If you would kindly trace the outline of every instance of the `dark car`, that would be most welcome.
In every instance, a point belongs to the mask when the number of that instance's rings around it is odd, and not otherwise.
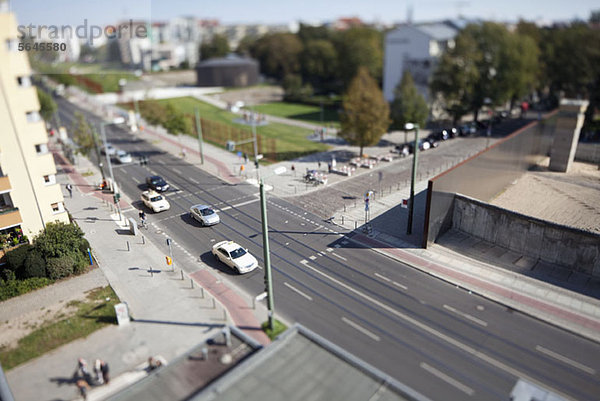
[[[163,192],[168,190],[169,189],[169,185],[162,177],[158,176],[151,176],[146,178],[146,183],[148,187],[154,190]]]
[[[439,145],[439,143],[435,137],[433,137],[430,135],[424,140],[430,143],[430,148],[437,148]],[[422,145],[419,146],[422,147]]]
[[[477,133],[477,127],[475,124],[471,123],[467,123],[462,125],[459,127],[459,134],[462,136],[466,136],[473,135]]]

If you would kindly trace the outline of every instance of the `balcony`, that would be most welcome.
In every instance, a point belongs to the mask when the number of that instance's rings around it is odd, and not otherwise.
[[[4,229],[18,225],[22,223],[22,219],[18,208],[12,207],[4,207],[0,209],[0,230]]]
[[[9,178],[8,176],[1,176],[0,179],[0,194],[3,193],[11,191],[12,189]]]

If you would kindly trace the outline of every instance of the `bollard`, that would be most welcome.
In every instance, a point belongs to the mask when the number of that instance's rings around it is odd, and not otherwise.
[[[227,321],[227,313],[226,309],[223,309],[223,320],[226,321]],[[230,340],[229,338],[228,346],[232,346],[230,344]]]
[[[195,288],[194,287],[193,279],[190,278],[191,289]]]
[[[357,228],[357,221],[355,221],[355,231]]]
[[[216,305],[215,300],[216,299],[212,298],[212,309],[216,309]]]
[[[149,269],[149,270],[151,274],[151,277],[153,277],[153,270],[151,266]]]
[[[340,224],[344,225],[344,215],[340,216],[342,217],[341,221],[342,223]]]
[[[255,311],[256,307],[256,299],[254,298],[252,298],[252,307]]]
[[[145,245],[145,238],[142,234],[142,244]]]
[[[183,270],[180,271],[181,275],[181,279],[183,282],[184,278]]]
[[[204,290],[201,286],[200,291],[201,289],[201,298],[204,299]]]
[[[129,241],[126,241],[127,245],[127,250],[129,253],[130,249],[130,245]]]
[[[87,250],[90,262],[90,265],[93,265],[93,260],[90,248],[87,248]]]

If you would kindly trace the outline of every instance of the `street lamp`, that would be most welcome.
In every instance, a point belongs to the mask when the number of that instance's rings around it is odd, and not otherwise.
[[[100,122],[100,130],[102,138],[106,156],[108,166],[111,180],[111,189],[115,196],[115,202],[117,205],[120,220],[121,218],[121,211],[118,202],[118,195],[115,191],[116,184],[114,178],[111,161],[111,157],[108,151],[107,144],[105,129],[105,126],[115,124],[121,124],[125,122],[125,119],[122,117],[118,117],[108,122]]]
[[[412,227],[414,208],[414,190],[415,186],[417,165],[418,157],[419,145],[418,143],[419,125],[414,123],[406,123],[404,128],[408,131],[413,130],[415,131],[415,135],[413,149],[413,158],[412,171],[410,192],[409,211],[407,227],[407,235],[410,235],[412,232]]]

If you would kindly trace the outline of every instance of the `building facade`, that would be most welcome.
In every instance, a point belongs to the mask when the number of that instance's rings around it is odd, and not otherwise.
[[[385,38],[383,82],[383,92],[386,100],[392,101],[394,97],[394,90],[399,83],[405,70],[411,73],[418,91],[428,100],[430,99],[428,88],[430,79],[439,59],[445,50],[454,46],[454,39],[460,29],[456,22],[445,21],[443,22],[416,24],[404,24],[386,34]]]
[[[48,139],[45,124],[39,113],[40,108],[35,87],[31,83],[31,71],[26,52],[18,50],[18,38],[17,23],[14,15],[6,10],[0,9],[0,235],[7,235],[15,236],[17,232],[30,237],[37,235],[49,222],[58,221],[69,223],[68,215],[64,208],[62,191],[56,180],[56,169],[53,158],[48,148]]]

